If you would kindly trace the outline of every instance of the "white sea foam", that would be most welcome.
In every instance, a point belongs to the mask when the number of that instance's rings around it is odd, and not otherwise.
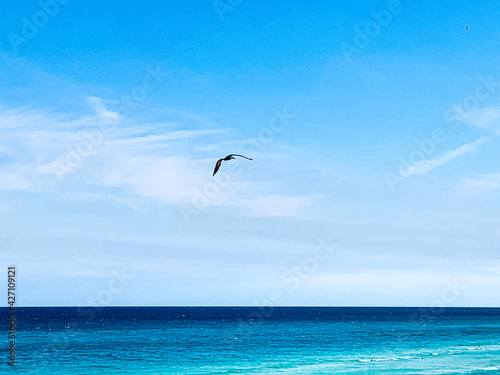
[[[368,358],[358,359],[358,361],[363,362],[368,362],[373,361],[377,362],[382,361],[395,361],[402,360],[415,359],[419,359],[422,357],[414,356],[399,356],[401,357],[397,357],[377,358]]]

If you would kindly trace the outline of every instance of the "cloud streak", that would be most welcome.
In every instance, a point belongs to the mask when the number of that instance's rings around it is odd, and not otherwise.
[[[454,189],[455,193],[459,196],[476,195],[487,193],[496,190],[500,188],[500,172],[495,174],[488,174],[482,175],[472,178],[465,178],[461,180],[459,184],[455,185]]]
[[[414,175],[418,175],[425,174],[434,169],[443,165],[456,158],[472,152],[480,145],[487,141],[490,137],[482,137],[477,140],[471,143],[466,144],[462,145],[456,149],[445,153],[435,158],[423,160],[405,169],[400,172],[401,176],[405,177],[409,177]]]

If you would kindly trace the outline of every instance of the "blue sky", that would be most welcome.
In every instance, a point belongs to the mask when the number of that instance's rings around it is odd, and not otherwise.
[[[0,5],[0,263],[19,267],[18,298],[21,305],[377,305],[496,306],[500,297],[499,223],[500,191],[500,68],[500,6],[493,0],[478,3],[415,1],[222,1],[125,3],[116,1],[40,1]],[[211,176],[216,159],[231,153],[243,153],[255,159],[224,162],[217,176]]]

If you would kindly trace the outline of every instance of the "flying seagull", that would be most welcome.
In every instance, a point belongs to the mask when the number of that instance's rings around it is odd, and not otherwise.
[[[466,30],[469,30],[469,28],[466,24],[465,26]]]
[[[216,174],[219,169],[221,165],[222,161],[227,161],[235,158],[233,157],[236,156],[237,156],[245,158],[249,160],[252,160],[252,158],[249,158],[245,156],[237,154],[229,154],[229,155],[223,158],[219,159],[216,163],[215,168],[213,173],[213,177]]]

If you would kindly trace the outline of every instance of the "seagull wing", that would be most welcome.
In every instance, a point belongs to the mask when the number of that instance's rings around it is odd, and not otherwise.
[[[213,173],[213,177],[216,174],[220,167],[223,159],[219,159],[216,163],[215,168]]]
[[[251,158],[249,158],[245,156],[238,154],[231,154],[227,156],[237,156],[242,157],[249,160],[254,160]]]

